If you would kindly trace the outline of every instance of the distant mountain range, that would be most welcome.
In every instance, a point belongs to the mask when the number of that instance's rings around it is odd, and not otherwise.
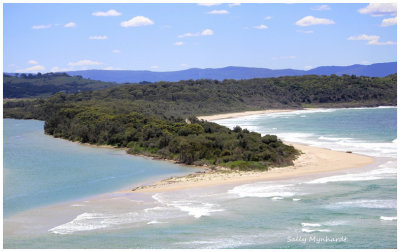
[[[207,69],[194,68],[178,71],[160,72],[133,70],[92,70],[72,71],[66,72],[73,77],[79,75],[85,78],[109,82],[124,83],[156,82],[161,81],[176,81],[192,79],[213,79],[217,80],[232,79],[240,80],[241,79],[264,78],[285,76],[318,75],[328,75],[335,74],[339,76],[345,74],[350,75],[376,77],[383,77],[397,72],[397,62],[389,62],[387,63],[379,63],[368,65],[363,65],[357,64],[349,66],[323,66],[308,70],[282,69],[276,70],[265,68],[241,67],[236,67],[232,66],[221,68],[205,68]]]
[[[242,79],[261,78],[286,76],[305,75],[330,75],[332,74],[341,75],[345,74],[350,75],[376,77],[383,77],[397,72],[397,62],[391,62],[387,63],[380,63],[368,65],[362,65],[358,64],[349,66],[323,66],[308,70],[283,69],[275,70],[264,68],[240,67],[231,66],[222,68],[208,68],[204,69],[194,68],[179,71],[161,72],[146,71],[126,70],[95,70],[73,71],[67,72],[71,76],[80,75],[85,78],[89,78],[95,80],[107,81],[121,83],[130,82],[137,83],[145,81],[149,82],[166,81],[175,81],[193,79],[214,79],[218,80],[229,79],[234,79],[238,80]]]

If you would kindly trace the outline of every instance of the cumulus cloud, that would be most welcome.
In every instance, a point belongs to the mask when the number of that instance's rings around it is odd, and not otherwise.
[[[105,12],[100,11],[98,12],[93,12],[92,15],[95,16],[104,16],[102,17],[111,16],[119,16],[122,14],[117,11],[113,9],[111,9]]]
[[[66,28],[71,28],[76,27],[76,23],[72,22],[70,22],[66,24],[63,26]]]
[[[307,16],[301,19],[296,22],[296,25],[301,26],[305,26],[320,25],[325,25],[332,24],[336,23],[332,20],[324,18],[319,18],[311,16]]]
[[[360,34],[362,35],[352,36],[348,37],[348,40],[359,40],[368,41],[367,45],[395,45],[396,43],[392,41],[384,41],[386,42],[379,41],[380,37],[381,36],[376,35],[372,35]]]
[[[89,39],[94,40],[103,40],[108,39],[108,37],[104,35],[102,36],[89,36]]]
[[[265,20],[269,20],[273,18],[270,16],[267,16],[263,19]]]
[[[198,3],[199,6],[207,6],[207,7],[219,5],[222,3]]]
[[[267,26],[262,24],[262,25],[255,26],[252,28],[259,29],[266,29],[269,27]]]
[[[175,42],[174,45],[177,46],[181,46],[185,43],[181,41],[177,41],[179,42]]]
[[[392,17],[394,18],[387,18],[382,20],[381,26],[386,27],[386,26],[390,26],[397,25],[397,17]]]
[[[230,7],[240,6],[240,3],[232,3],[227,5]]]
[[[180,38],[189,37],[206,36],[210,36],[214,34],[214,32],[210,29],[206,29],[201,32],[192,33],[188,33],[182,34],[178,36]]]
[[[33,60],[29,60],[28,63],[29,64],[35,65],[39,64],[37,61]]]
[[[304,66],[304,68],[305,70],[309,70],[313,68],[313,66],[309,65],[308,65]]]
[[[115,49],[111,51],[114,53],[120,53],[120,50],[119,49]]]
[[[201,32],[201,36],[210,36],[214,34],[212,30],[210,29],[206,29]]]
[[[159,67],[160,66],[154,65],[149,68],[154,69],[158,69]]]
[[[153,25],[154,23],[153,21],[146,17],[142,16],[137,16],[127,21],[125,21],[121,22],[121,26],[126,28],[129,27],[135,27],[144,26]]]
[[[320,11],[331,10],[331,8],[327,5],[318,5],[320,6],[316,6],[312,8],[311,9],[311,10]]]
[[[50,24],[48,25],[36,25],[32,26],[32,29],[46,29],[51,28],[52,25]]]
[[[23,69],[19,69],[15,71],[17,72],[37,72],[45,70],[45,67],[41,65],[34,65],[34,66]]]
[[[207,13],[209,14],[213,14],[218,15],[228,14],[230,13],[226,10],[213,10]]]
[[[51,72],[65,72],[70,71],[73,69],[67,68],[61,68],[57,66],[55,66],[51,68]]]
[[[103,64],[103,63],[90,60],[84,59],[86,60],[82,60],[75,62],[69,62],[68,65],[71,66],[86,66],[95,65],[99,65]]]
[[[376,16],[393,15],[397,15],[397,7],[396,3],[371,3],[367,6],[358,10],[359,13],[364,14],[368,14],[372,16]]]

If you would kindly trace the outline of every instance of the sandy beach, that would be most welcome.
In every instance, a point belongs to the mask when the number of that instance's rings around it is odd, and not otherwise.
[[[298,109],[269,109],[267,110],[247,111],[241,112],[229,113],[219,114],[204,116],[198,116],[198,119],[200,119],[208,121],[223,119],[225,119],[237,117],[262,114],[271,113],[292,112],[290,111],[300,110]],[[303,110],[312,109],[314,108],[307,108]]]
[[[219,168],[214,171],[209,170],[202,173],[196,173],[180,177],[174,177],[160,181],[152,185],[140,186],[135,188],[133,192],[159,192],[185,189],[208,186],[214,186],[228,184],[252,182],[253,181],[268,180],[290,178],[300,176],[341,170],[355,168],[360,168],[372,163],[376,160],[371,157],[350,153],[343,152],[297,144],[290,144],[304,153],[295,161],[293,166],[278,168],[273,168],[269,171],[232,171],[227,169]]]
[[[268,171],[235,171],[221,167],[217,167],[214,171],[205,166],[205,171],[191,174],[185,176],[168,178],[149,185],[147,184],[138,186],[131,191],[119,191],[119,193],[136,192],[159,192],[185,189],[208,186],[215,186],[227,184],[243,183],[255,181],[281,179],[341,170],[355,168],[361,168],[373,163],[375,159],[368,156],[338,151],[335,151],[323,148],[315,147],[294,143],[285,143],[293,146],[303,153],[294,162],[293,166],[272,168]],[[197,118],[210,121],[214,120],[238,117],[250,115],[287,112],[295,111],[295,109],[273,109],[269,110],[249,111],[234,113],[229,113],[206,116],[200,116]]]

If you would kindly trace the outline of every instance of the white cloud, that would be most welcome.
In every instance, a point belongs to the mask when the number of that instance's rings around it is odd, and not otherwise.
[[[103,40],[108,39],[108,37],[104,35],[102,36],[90,36],[89,39],[94,40]]]
[[[269,20],[273,18],[270,16],[267,16],[263,19],[265,20]]]
[[[154,23],[153,21],[146,17],[142,16],[137,16],[127,21],[124,21],[119,24],[123,27],[137,27],[142,26],[153,25]]]
[[[387,41],[383,42],[376,40],[371,40],[373,41],[369,41],[368,44],[371,45],[396,45],[396,42],[391,41]]]
[[[312,30],[299,30],[301,29],[295,31],[298,32],[306,34],[311,34],[315,32]]]
[[[103,68],[103,70],[116,70],[111,66]]]
[[[384,41],[386,42],[379,41],[380,37],[380,36],[375,35],[371,35],[361,34],[362,35],[352,36],[348,37],[348,40],[361,40],[368,41],[367,45],[395,45],[396,43],[397,42],[389,41]]]
[[[320,11],[331,10],[331,8],[327,5],[318,5],[320,6],[316,6],[310,9],[313,10]]]
[[[95,65],[99,65],[103,64],[103,63],[90,60],[85,59],[87,60],[82,60],[75,62],[69,62],[68,65],[71,66],[86,66]]]
[[[210,36],[214,34],[212,30],[210,29],[206,29],[201,32],[201,36]]]
[[[158,69],[159,67],[160,66],[154,65],[149,68],[154,69]]]
[[[206,29],[201,32],[191,33],[187,33],[179,35],[177,36],[180,38],[189,37],[206,36],[210,36],[214,34],[214,32],[210,29]]]
[[[50,24],[48,25],[36,25],[32,26],[32,29],[46,29],[51,28],[52,25]]]
[[[371,3],[367,6],[358,10],[359,13],[364,14],[368,14],[372,16],[394,15],[398,14],[397,13],[397,7],[396,3]]]
[[[95,16],[119,16],[122,14],[117,11],[113,9],[111,9],[105,12],[100,12],[102,11],[97,12],[93,12],[92,15]]]
[[[396,17],[383,19],[381,25],[382,26],[384,27],[389,26],[397,25],[397,15]]]
[[[29,60],[28,63],[29,64],[35,65],[39,64],[37,61],[33,60]]]
[[[61,68],[56,66],[51,68],[51,72],[65,72],[70,71],[73,69],[67,68]]]
[[[225,10],[213,10],[207,13],[210,14],[214,14],[218,15],[229,14],[229,11]]]
[[[255,26],[252,28],[259,29],[266,29],[269,27],[267,26],[262,24],[262,25]]]
[[[305,66],[304,67],[305,70],[309,70],[313,68],[313,66],[309,65]]]
[[[119,49],[115,49],[111,51],[114,53],[120,53],[120,50]]]
[[[18,72],[36,72],[34,73],[45,70],[45,67],[41,65],[34,65],[34,66],[23,69],[19,69],[15,71]]]
[[[376,35],[371,35],[361,34],[363,35],[351,36],[347,39],[350,40],[365,40],[370,41],[375,40],[379,40],[380,37]]]
[[[66,28],[71,28],[76,27],[76,23],[72,22],[70,22],[66,24],[63,26]]]
[[[332,24],[336,23],[332,20],[324,18],[318,18],[311,16],[307,16],[301,19],[296,22],[296,25],[301,26],[321,25],[323,24],[324,25]]]
[[[177,46],[181,46],[185,43],[181,41],[177,41],[179,42],[175,42],[174,45]]]
[[[222,3],[198,3],[199,6],[207,6],[207,7],[219,5]]]
[[[238,3],[232,3],[227,5],[230,7],[240,6],[242,4]]]
[[[182,66],[184,67],[189,65],[184,63],[183,63],[179,65]]]

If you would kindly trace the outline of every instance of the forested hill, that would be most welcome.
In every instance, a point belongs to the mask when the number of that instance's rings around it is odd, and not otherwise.
[[[120,83],[138,83],[144,81],[152,82],[163,81],[176,81],[194,79],[211,79],[215,80],[234,79],[238,80],[245,79],[262,78],[288,76],[315,75],[330,75],[332,74],[341,75],[345,74],[350,75],[374,77],[383,77],[397,72],[397,62],[389,62],[387,63],[379,63],[368,65],[362,65],[358,64],[347,66],[323,66],[307,70],[285,69],[276,69],[245,67],[238,67],[232,66],[220,68],[204,68],[206,69],[194,68],[178,71],[162,72],[127,70],[94,70],[72,71],[67,73],[71,75],[78,75],[95,80],[110,81]]]
[[[129,148],[129,153],[140,153],[145,155],[171,159],[188,164],[197,164],[220,165],[236,169],[267,169],[272,166],[279,166],[291,164],[298,154],[294,148],[283,143],[274,136],[265,136],[237,127],[233,130],[210,122],[200,121],[192,115],[196,115],[248,110],[310,106],[363,106],[396,105],[396,75],[379,78],[348,76],[316,76],[286,77],[237,81],[233,80],[217,81],[208,80],[186,81],[171,83],[165,82],[143,85],[126,85],[99,90],[72,94],[59,93],[49,98],[43,98],[30,101],[23,100],[9,101],[3,104],[5,118],[33,118],[45,121],[45,132],[54,136],[85,143],[110,145]]]
[[[129,112],[133,111],[149,115],[185,117],[191,115],[201,115],[226,112],[275,108],[297,108],[313,106],[322,107],[344,107],[365,106],[396,105],[397,89],[397,75],[393,74],[383,78],[372,77],[340,76],[333,75],[329,76],[300,76],[243,80],[239,81],[233,80],[218,81],[214,80],[192,80],[176,82],[160,82],[153,84],[139,85],[135,84],[112,87],[104,89],[67,95],[61,94],[49,99],[35,101],[34,104],[43,103],[51,105],[62,104],[94,106],[111,109],[118,111]],[[36,119],[37,115],[29,114],[33,111],[27,111],[22,117],[31,116]],[[107,83],[93,82],[93,86],[101,86]],[[11,110],[5,110],[5,115],[11,115]],[[19,102],[14,102],[7,106],[13,106]]]
[[[58,92],[73,93],[84,91],[96,90],[117,85],[117,84],[109,82],[101,82],[82,78],[81,76],[76,76],[72,77],[64,73],[54,73],[40,74],[35,75],[31,74],[21,74],[17,76],[14,76],[3,74],[3,98],[17,98],[40,97],[44,97],[52,95]]]

